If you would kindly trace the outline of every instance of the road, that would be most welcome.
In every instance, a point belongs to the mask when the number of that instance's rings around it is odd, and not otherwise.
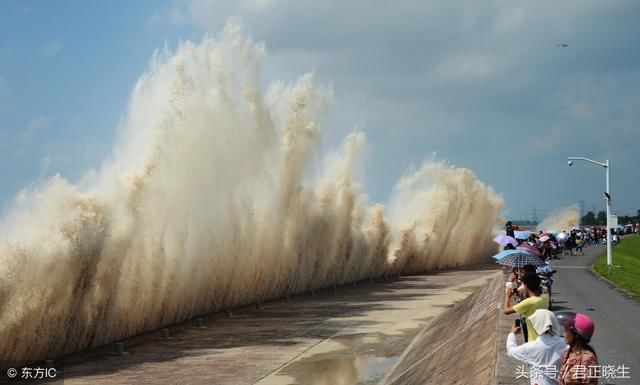
[[[598,278],[591,272],[590,267],[597,257],[606,252],[606,248],[602,246],[592,246],[585,248],[585,255],[571,256],[562,256],[560,260],[553,261],[552,266],[558,271],[554,278],[553,292],[554,310],[568,309],[586,314],[593,319],[596,326],[594,336],[591,342],[598,356],[600,365],[623,365],[629,368],[628,379],[601,379],[600,384],[640,384],[640,301],[632,298],[617,290],[610,284]],[[615,248],[612,262],[615,267]],[[585,309],[589,307],[594,307],[593,312]]]

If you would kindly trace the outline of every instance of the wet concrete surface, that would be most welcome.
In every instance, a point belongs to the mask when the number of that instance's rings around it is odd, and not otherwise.
[[[478,385],[495,383],[498,351],[498,335],[500,316],[496,305],[503,286],[503,278],[501,273],[494,273],[490,281],[480,287],[475,288],[474,293],[441,314],[419,332],[398,360],[397,363],[379,383],[383,385],[470,384]]]
[[[279,372],[275,379],[284,382],[289,378],[294,378],[294,383],[325,384],[345,383],[352,384],[376,384],[396,362],[401,353],[399,349],[404,344],[400,342],[407,337],[393,337],[382,335],[376,336],[356,336],[343,338],[342,344],[346,346],[345,350],[334,352],[319,354],[312,357],[294,362],[288,365]]]
[[[398,336],[392,336],[382,333],[357,334],[337,336],[331,340],[335,343],[336,350],[317,354],[293,362],[282,369],[273,378],[262,383],[329,384],[376,384],[396,362],[404,349],[410,342],[414,334],[412,329]]]
[[[169,326],[172,339],[163,339],[160,330],[124,340],[126,355],[114,355],[112,345],[58,359],[55,364],[64,370],[64,384],[244,384],[283,385],[287,384],[338,385],[376,384],[388,373],[418,333],[437,317],[495,278],[496,271],[484,267],[418,276],[399,277],[395,279],[319,291],[316,296],[304,295],[265,303],[261,307],[251,306],[234,310],[232,319],[222,312],[201,317],[207,327],[197,327],[196,320]]]

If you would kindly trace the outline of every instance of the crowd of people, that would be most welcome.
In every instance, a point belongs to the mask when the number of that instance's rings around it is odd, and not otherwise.
[[[551,285],[547,282],[554,272],[548,265],[537,267],[530,264],[522,267],[513,268],[509,275],[506,285],[503,307],[504,314],[516,314],[520,317],[515,322],[507,339],[507,354],[512,357],[529,365],[528,377],[532,384],[549,385],[598,384],[598,361],[596,352],[589,343],[595,329],[593,321],[585,314],[564,311],[557,313],[551,312]],[[509,221],[506,226],[506,235],[518,240],[516,244],[508,243],[504,249],[530,250],[546,262],[561,255],[583,253],[583,246],[601,243],[606,234],[604,230],[597,228],[576,228],[558,233],[517,231]],[[516,336],[522,332],[525,343],[518,345]]]
[[[606,228],[600,226],[588,227],[575,226],[570,231],[552,232],[537,231],[539,232],[519,231],[515,230],[517,227],[510,222],[507,222],[505,234],[517,240],[518,244],[514,244],[510,243],[505,246],[505,250],[514,249],[521,244],[527,244],[536,248],[540,251],[542,260],[548,260],[556,258],[560,255],[572,255],[579,253],[584,254],[583,248],[588,245],[606,244],[607,240]],[[640,224],[611,230],[612,244],[620,243],[620,235],[631,232],[640,233]]]
[[[597,384],[597,374],[592,372],[598,365],[597,355],[589,343],[595,329],[593,321],[585,314],[564,312],[565,317],[558,317],[549,309],[550,305],[549,294],[544,292],[541,286],[541,279],[533,265],[527,265],[510,274],[506,287],[503,308],[504,314],[516,314],[520,316],[516,321],[507,339],[507,354],[512,357],[529,365],[531,369],[528,376],[531,380],[531,384],[548,385]],[[523,333],[525,343],[518,346],[516,335]]]

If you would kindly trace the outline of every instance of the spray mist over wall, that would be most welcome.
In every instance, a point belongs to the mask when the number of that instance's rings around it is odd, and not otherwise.
[[[434,161],[403,177],[395,188],[387,213],[382,205],[370,206],[352,176],[354,163],[366,140],[361,132],[348,135],[338,153],[328,155],[320,177],[310,176],[319,155],[322,123],[326,112],[327,93],[313,84],[312,74],[303,75],[295,84],[272,83],[264,93],[260,86],[260,70],[265,48],[244,36],[235,25],[229,25],[218,38],[205,37],[201,43],[183,42],[176,51],[155,53],[149,68],[135,85],[113,153],[100,169],[75,186],[59,176],[21,193],[10,213],[2,221],[0,244],[0,359],[10,361],[45,359],[109,342],[209,312],[300,292],[401,272],[409,273],[479,261],[495,251],[491,231],[503,205],[501,199],[467,170]]]
[[[547,231],[570,231],[573,227],[578,225],[580,220],[579,209],[577,206],[573,205],[552,213],[540,223],[537,227],[538,230]]]

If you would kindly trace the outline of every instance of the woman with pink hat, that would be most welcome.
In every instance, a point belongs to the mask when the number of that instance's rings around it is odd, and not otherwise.
[[[589,344],[595,329],[593,321],[587,316],[578,312],[575,316],[571,314],[565,317],[559,316],[558,318],[564,327],[564,340],[569,346],[562,357],[560,369],[558,373],[558,381],[559,385],[589,384],[598,384],[599,369],[596,352]]]

